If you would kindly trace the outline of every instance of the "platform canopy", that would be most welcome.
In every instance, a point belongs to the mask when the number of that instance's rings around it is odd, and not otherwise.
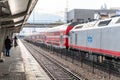
[[[22,27],[25,23],[30,15],[38,0],[0,0],[0,29],[5,28],[11,28],[14,32],[18,32],[20,31]]]

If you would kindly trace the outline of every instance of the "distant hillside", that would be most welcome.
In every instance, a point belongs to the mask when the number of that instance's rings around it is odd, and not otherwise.
[[[34,15],[31,15],[28,20],[27,22],[32,23],[53,23],[57,21],[61,21],[64,22],[64,18],[60,16],[51,14],[44,14],[34,13]]]

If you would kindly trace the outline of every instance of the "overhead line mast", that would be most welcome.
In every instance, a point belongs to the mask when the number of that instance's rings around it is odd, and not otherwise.
[[[65,13],[65,20],[67,24],[68,22],[68,0],[66,0],[66,4]]]

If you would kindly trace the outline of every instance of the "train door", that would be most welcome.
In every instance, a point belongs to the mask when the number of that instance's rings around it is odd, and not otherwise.
[[[77,45],[77,34],[75,32],[75,45]]]
[[[63,48],[63,41],[64,43],[63,38],[63,33],[60,33],[60,47]]]

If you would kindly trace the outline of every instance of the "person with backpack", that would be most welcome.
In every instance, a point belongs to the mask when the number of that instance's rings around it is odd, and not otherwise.
[[[10,50],[12,46],[11,43],[12,45],[11,39],[10,41],[9,36],[7,36],[5,40],[5,44],[6,56],[10,56]]]

